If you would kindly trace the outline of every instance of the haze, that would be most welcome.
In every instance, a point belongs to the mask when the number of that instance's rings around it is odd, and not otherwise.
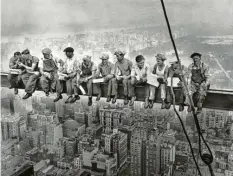
[[[70,32],[77,32],[85,30],[95,30],[112,28],[151,25],[157,25],[164,24],[164,19],[161,7],[161,4],[159,0],[82,0],[50,0],[46,1],[38,0],[2,0],[1,12],[2,14],[2,36],[17,36],[31,34],[61,33]],[[194,25],[195,27],[202,24],[208,24],[207,28],[213,28],[213,24],[216,31],[223,28],[232,32],[233,24],[233,0],[227,0],[164,0],[167,7],[168,13],[172,24]]]

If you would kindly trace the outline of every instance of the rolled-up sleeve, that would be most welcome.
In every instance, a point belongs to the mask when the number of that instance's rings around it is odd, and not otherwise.
[[[135,66],[133,66],[131,72],[131,77],[137,76],[136,75]]]

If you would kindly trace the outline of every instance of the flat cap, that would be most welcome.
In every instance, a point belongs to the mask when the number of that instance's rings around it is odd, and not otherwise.
[[[99,58],[102,59],[109,59],[109,54],[107,53],[102,53],[101,57]]]
[[[51,54],[52,53],[51,49],[47,48],[44,48],[42,51],[43,54]]]
[[[14,56],[20,56],[22,54],[18,51],[14,53]]]
[[[137,57],[136,55],[135,61],[138,63],[145,59],[142,55],[138,55]]]
[[[126,54],[122,51],[120,50],[119,50],[118,50],[113,54],[116,55],[121,55],[122,56]]]
[[[74,52],[74,49],[71,47],[67,47],[66,50],[65,48],[63,52]]]
[[[29,49],[26,49],[22,51],[22,54],[30,54],[30,53]]]
[[[154,57],[161,59],[163,61],[167,59],[164,55],[159,53],[160,54],[158,54]]]
[[[192,58],[196,56],[200,57],[203,56],[199,53],[195,52],[192,54],[191,54],[190,58]]]

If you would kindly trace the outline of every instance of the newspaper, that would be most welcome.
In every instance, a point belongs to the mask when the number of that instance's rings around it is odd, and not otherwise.
[[[96,79],[93,79],[93,83],[103,83],[104,82],[104,78],[100,78]]]
[[[17,75],[22,73],[22,70],[20,69],[9,69],[9,72],[12,74],[17,74]]]
[[[180,79],[176,77],[173,77],[173,87],[178,87],[178,83],[180,82]],[[168,77],[167,80],[169,88],[170,86],[171,88],[171,77]]]
[[[158,76],[154,74],[148,74],[147,77],[147,83],[156,87],[160,86],[159,85],[159,82],[157,80]]]

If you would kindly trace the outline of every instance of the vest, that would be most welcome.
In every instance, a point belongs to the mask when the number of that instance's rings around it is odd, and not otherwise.
[[[56,64],[54,60],[52,59],[43,59],[43,71],[46,72],[53,72],[57,70],[58,69]]]

